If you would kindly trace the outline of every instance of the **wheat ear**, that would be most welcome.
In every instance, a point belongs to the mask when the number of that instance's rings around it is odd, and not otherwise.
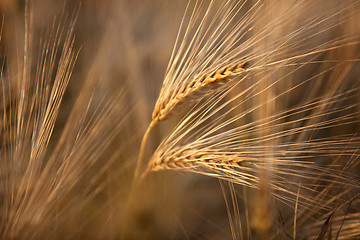
[[[152,124],[154,125],[159,122],[167,118],[176,106],[177,106],[186,100],[192,97],[201,91],[214,86],[220,84],[230,81],[236,76],[237,76],[246,69],[246,61],[232,66],[227,66],[219,69],[210,73],[205,74],[189,82],[180,88],[176,90],[173,94],[171,94],[165,99],[161,101],[156,103],[152,116]]]
[[[142,164],[144,157],[146,146],[147,140],[152,129],[156,125],[161,121],[167,118],[174,109],[180,104],[186,100],[191,98],[195,96],[203,90],[219,85],[223,84],[232,80],[246,69],[247,62],[241,62],[243,63],[236,64],[232,66],[227,66],[219,69],[210,73],[207,73],[191,81],[182,87],[173,92],[169,97],[157,103],[154,109],[152,116],[152,120],[145,133],[143,137],[140,149],[139,154],[137,165],[135,171],[134,178],[136,182],[138,178],[140,173],[140,168]]]
[[[238,155],[233,155],[224,153],[222,154],[211,154],[207,151],[201,151],[201,149],[185,149],[182,147],[176,147],[168,153],[161,151],[157,154],[149,164],[149,171],[158,171],[166,169],[170,169],[174,170],[179,169],[191,169],[199,167],[199,166],[208,168],[213,170],[212,164],[225,169],[232,170],[234,166],[241,167],[245,167],[252,163],[250,161],[254,162],[257,159],[248,157],[242,157]]]

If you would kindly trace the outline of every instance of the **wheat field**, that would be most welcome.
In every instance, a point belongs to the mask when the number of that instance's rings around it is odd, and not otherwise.
[[[40,0],[1,0],[0,57],[0,212],[0,239],[204,239],[218,240],[309,239],[360,239],[360,0],[173,0],[94,0],[72,1]]]

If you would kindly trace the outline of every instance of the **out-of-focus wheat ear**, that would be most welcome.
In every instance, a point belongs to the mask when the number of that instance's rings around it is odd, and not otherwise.
[[[154,125],[163,120],[167,118],[178,105],[191,98],[201,91],[206,90],[214,86],[223,84],[232,80],[246,69],[246,62],[245,62],[234,65],[221,68],[208,74],[206,74],[193,80],[182,86],[182,87],[172,91],[173,93],[169,95],[164,99],[159,98],[159,100],[156,104],[152,116],[152,120],[151,124]]]
[[[2,110],[1,137],[5,144],[1,146],[1,161],[0,166],[2,170],[1,181],[5,186],[1,193],[4,197],[1,210],[2,218],[0,239],[32,239],[27,238],[29,223],[35,223],[39,220],[45,205],[40,195],[34,193],[41,190],[37,186],[49,184],[49,180],[38,183],[46,162],[44,159],[60,108],[62,100],[73,70],[78,53],[74,48],[74,37],[73,33],[78,9],[75,10],[69,25],[65,24],[66,19],[63,15],[58,22],[54,20],[48,38],[40,42],[41,48],[36,64],[37,68],[33,70],[32,63],[35,59],[32,47],[34,30],[32,23],[32,8],[26,0],[25,15],[25,30],[23,52],[23,56],[16,57],[11,54],[7,57],[16,59],[8,62],[16,62],[15,66],[11,65],[6,69],[2,68],[1,73]],[[13,70],[19,74],[13,74]],[[65,41],[61,45],[61,40]],[[39,227],[36,231],[41,231]]]

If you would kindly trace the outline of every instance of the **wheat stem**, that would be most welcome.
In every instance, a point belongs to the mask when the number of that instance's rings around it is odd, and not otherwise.
[[[139,179],[140,170],[142,165],[142,163],[144,160],[144,156],[145,154],[147,141],[150,133],[153,127],[154,126],[155,126],[157,122],[152,121],[148,127],[142,139],[141,145],[137,162],[134,175],[134,183],[137,183]]]

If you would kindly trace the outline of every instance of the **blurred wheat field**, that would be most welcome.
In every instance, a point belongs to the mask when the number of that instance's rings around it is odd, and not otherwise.
[[[298,1],[276,0],[210,0],[170,1],[90,0],[84,1],[2,0],[0,4],[1,20],[0,168],[1,239],[310,239],[360,239],[360,137],[358,132],[360,128],[360,50],[360,2],[356,0],[343,1],[337,0]]]

